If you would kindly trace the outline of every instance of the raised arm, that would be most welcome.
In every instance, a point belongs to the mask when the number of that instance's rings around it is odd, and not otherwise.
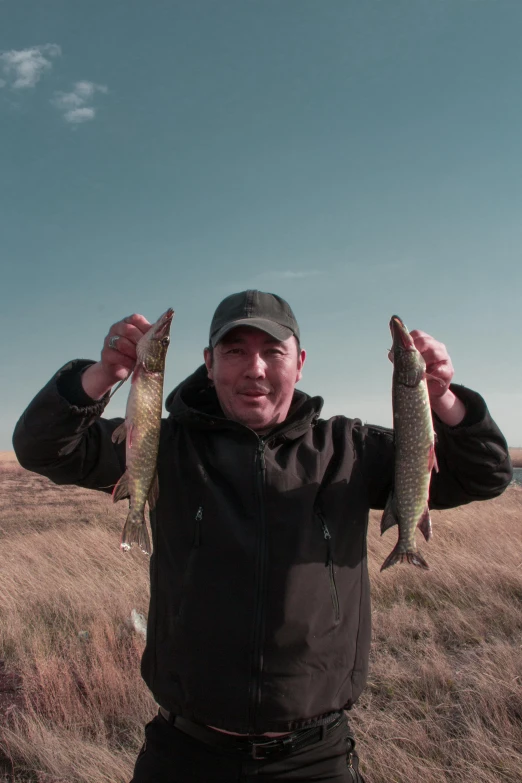
[[[512,468],[506,441],[490,414],[482,397],[474,391],[452,383],[454,372],[453,365],[445,345],[424,332],[417,330],[410,332],[416,347],[425,358],[429,393],[436,439],[435,448],[439,470],[432,472],[430,491],[430,507],[445,508],[461,505],[472,501],[492,498],[502,493],[512,479]],[[366,435],[365,464],[372,508],[383,509],[393,483],[394,448],[392,431],[369,428]]]
[[[102,419],[102,414],[108,402],[110,390],[115,383],[127,377],[134,367],[136,356],[135,345],[149,327],[148,321],[141,315],[132,315],[113,325],[104,340],[100,361],[75,360],[63,366],[35,397],[24,412],[16,425],[13,437],[13,446],[20,464],[27,469],[46,476],[57,484],[73,484],[109,492],[123,473],[125,460],[125,444],[115,445],[111,439],[112,431],[121,423],[121,419]]]

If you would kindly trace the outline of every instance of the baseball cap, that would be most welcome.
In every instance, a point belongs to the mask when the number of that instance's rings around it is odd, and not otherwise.
[[[248,290],[238,293],[232,294],[224,299],[218,306],[214,314],[210,328],[209,344],[212,348],[231,330],[239,326],[249,326],[262,330],[278,340],[284,341],[294,334],[300,340],[299,327],[294,315],[288,303],[277,295],[256,290]]]

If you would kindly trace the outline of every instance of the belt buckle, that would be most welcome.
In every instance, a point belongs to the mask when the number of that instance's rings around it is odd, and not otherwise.
[[[293,740],[288,738],[280,739],[276,739],[262,743],[250,742],[250,755],[255,760],[263,760],[270,756],[272,751],[277,751],[278,749],[285,750],[291,750],[293,746]]]

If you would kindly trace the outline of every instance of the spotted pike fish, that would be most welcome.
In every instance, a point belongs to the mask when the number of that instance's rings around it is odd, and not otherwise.
[[[112,442],[119,443],[126,439],[126,470],[114,488],[112,494],[114,502],[129,497],[129,511],[122,534],[120,547],[126,551],[135,543],[147,554],[151,553],[150,540],[145,519],[145,506],[148,501],[149,510],[154,508],[159,492],[157,472],[157,459],[161,421],[165,361],[170,339],[169,333],[174,311],[170,308],[149,329],[138,342],[136,348],[137,358],[132,377],[132,384],[127,403],[125,420],[112,434]]]
[[[428,502],[431,471],[436,465],[433,424],[426,377],[426,365],[405,325],[398,316],[391,316],[390,325],[393,341],[390,357],[393,361],[392,401],[395,450],[395,474],[394,489],[389,498],[381,520],[381,534],[394,525],[399,524],[399,538],[395,547],[381,567],[381,571],[397,563],[406,561],[416,566],[428,569],[428,565],[416,546],[415,533],[418,526],[427,541],[431,538],[431,523]]]

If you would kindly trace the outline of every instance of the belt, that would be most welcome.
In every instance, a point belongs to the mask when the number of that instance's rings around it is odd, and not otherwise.
[[[209,745],[233,752],[241,754],[260,760],[285,755],[308,746],[323,739],[327,733],[341,724],[345,718],[343,713],[335,713],[326,725],[300,729],[280,737],[275,738],[251,737],[239,737],[226,734],[212,729],[202,724],[196,723],[159,707],[159,714],[169,723],[186,734]]]

